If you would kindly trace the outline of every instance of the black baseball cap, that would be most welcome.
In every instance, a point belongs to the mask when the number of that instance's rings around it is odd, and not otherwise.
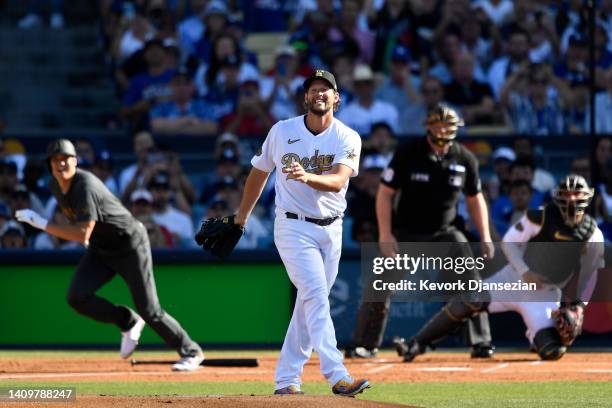
[[[335,78],[333,74],[328,71],[324,70],[317,69],[314,73],[305,80],[303,84],[304,92],[307,92],[311,83],[317,80],[323,80],[329,83],[332,88],[337,91],[337,86]]]
[[[167,172],[163,171],[159,171],[153,176],[148,185],[148,188],[151,189],[159,188],[162,189],[168,189],[170,186],[169,174]]]

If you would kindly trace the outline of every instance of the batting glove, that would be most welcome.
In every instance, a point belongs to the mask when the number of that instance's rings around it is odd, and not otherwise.
[[[18,221],[27,223],[40,230],[45,230],[48,224],[48,220],[44,218],[40,215],[34,211],[30,209],[24,209],[16,211],[15,216]]]

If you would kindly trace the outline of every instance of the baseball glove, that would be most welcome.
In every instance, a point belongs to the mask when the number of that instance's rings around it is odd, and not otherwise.
[[[209,218],[203,221],[199,230],[195,236],[196,243],[206,251],[210,251],[212,255],[222,258],[228,256],[237,244],[244,233],[244,228],[239,225],[234,223],[234,216],[227,216],[220,219],[216,218]]]
[[[555,326],[559,333],[562,341],[565,346],[569,346],[573,343],[577,336],[581,334],[584,317],[584,306],[580,304],[572,305],[561,306],[559,309],[552,312],[552,317],[555,322]]]

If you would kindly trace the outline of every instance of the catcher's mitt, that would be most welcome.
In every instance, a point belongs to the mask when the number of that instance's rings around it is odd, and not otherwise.
[[[565,346],[569,346],[573,343],[577,336],[581,334],[584,317],[584,305],[579,304],[573,305],[561,306],[559,309],[552,312],[552,317],[555,322],[555,326],[559,333],[562,341]]]
[[[244,228],[239,225],[234,223],[234,216],[227,216],[220,219],[216,218],[210,218],[203,221],[199,231],[195,235],[196,243],[202,247],[206,251],[210,251],[212,255],[223,258],[229,255],[237,244],[244,233]]]

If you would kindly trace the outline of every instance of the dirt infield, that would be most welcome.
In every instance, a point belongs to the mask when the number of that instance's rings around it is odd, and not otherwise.
[[[496,382],[537,381],[612,381],[612,353],[569,353],[561,360],[554,362],[541,362],[534,353],[497,353],[493,360],[472,360],[467,353],[431,353],[420,356],[412,363],[404,363],[392,352],[384,352],[379,358],[370,360],[346,360],[347,366],[352,375],[367,378],[372,382],[403,383],[426,382]],[[111,357],[89,357],[81,355],[73,357],[62,354],[39,357],[0,357],[0,384],[3,380],[30,381],[96,381],[123,382],[128,381],[217,382],[262,381],[269,382],[272,391],[276,358],[270,356],[258,357],[260,365],[254,368],[238,367],[202,367],[195,373],[173,373],[168,364],[157,364],[153,362],[168,359],[168,355],[146,359],[147,364],[131,366],[130,362]],[[317,358],[313,358],[305,367],[303,379],[307,382],[323,382]]]
[[[194,407],[205,408],[240,408],[244,407],[255,408],[304,408],[308,407],[327,408],[411,408],[411,406],[359,400],[351,398],[332,396],[231,396],[187,397],[119,397],[97,396],[78,397],[76,402],[68,404],[72,408],[85,408],[96,407],[111,408],[162,407],[171,404],[172,408],[190,408]],[[10,405],[16,408],[44,407],[57,408],[58,403],[17,403]]]

